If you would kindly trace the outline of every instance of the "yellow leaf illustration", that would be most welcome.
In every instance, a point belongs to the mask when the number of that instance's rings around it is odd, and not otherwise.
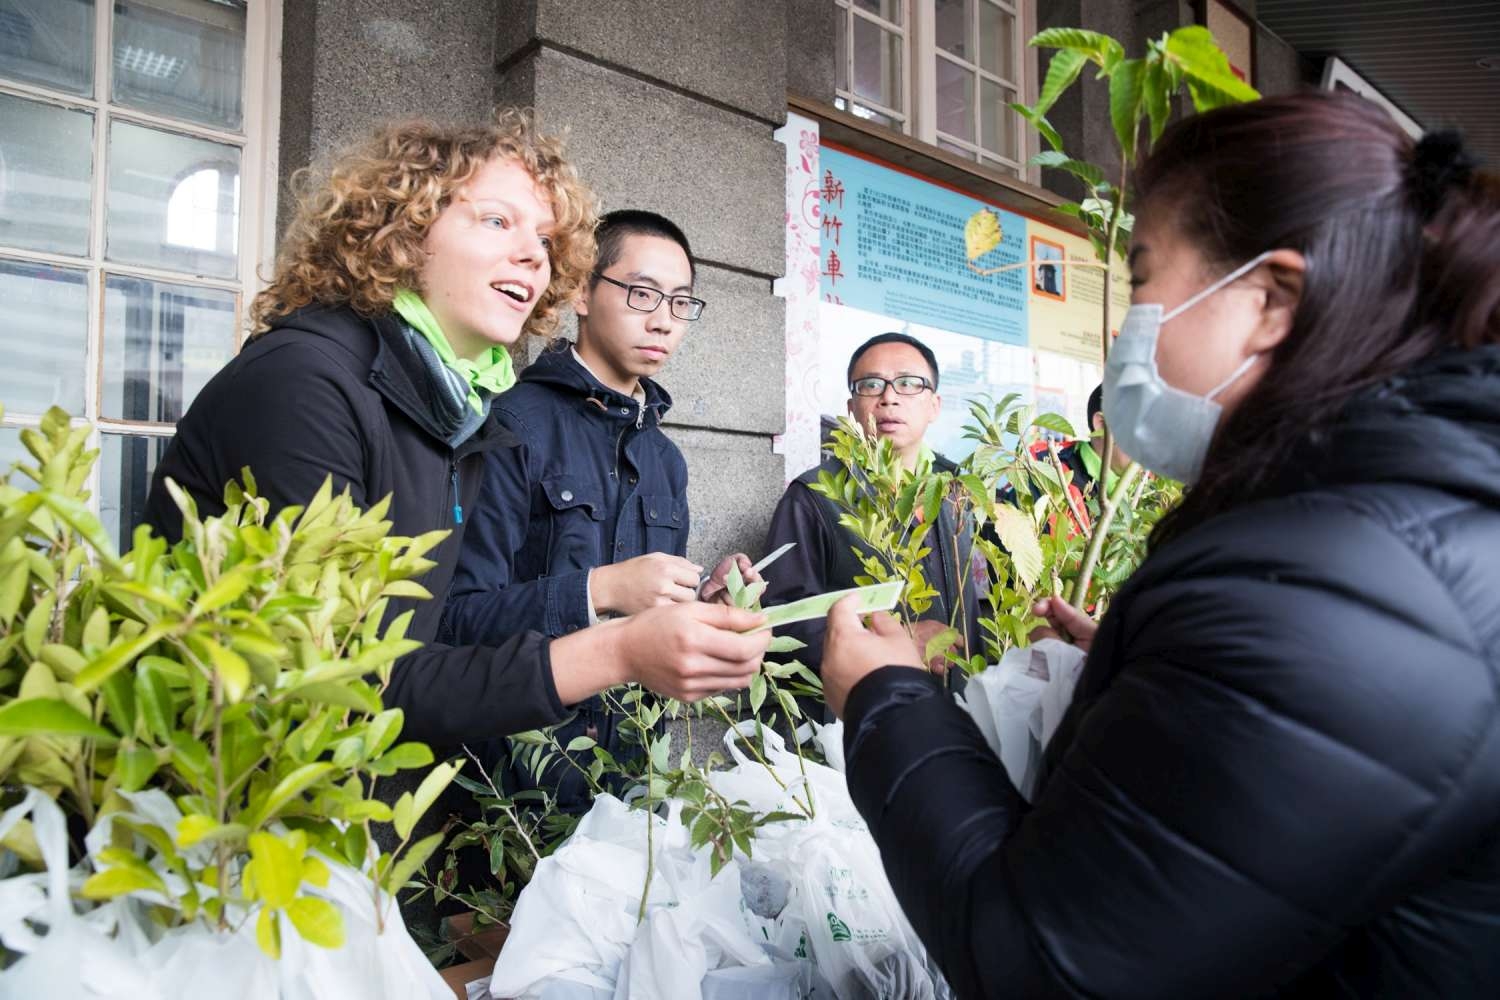
[[[999,246],[1003,235],[998,215],[987,208],[979,211],[969,218],[965,226],[965,241],[968,260],[973,261]]]

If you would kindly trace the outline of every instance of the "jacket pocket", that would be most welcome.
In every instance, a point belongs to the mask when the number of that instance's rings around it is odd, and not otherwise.
[[[644,528],[646,552],[664,552],[678,554],[685,546],[685,529],[687,522],[687,503],[685,499],[666,495],[640,495],[642,524]]]
[[[601,490],[597,484],[590,484],[575,476],[561,475],[544,479],[540,483],[544,501],[539,512],[546,520],[546,554],[544,575],[553,576],[571,571],[586,570],[601,564],[606,513]]]

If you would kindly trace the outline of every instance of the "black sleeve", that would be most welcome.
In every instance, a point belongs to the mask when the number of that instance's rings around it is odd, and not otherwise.
[[[788,486],[773,515],[766,539],[764,550],[768,553],[788,542],[796,542],[795,546],[765,570],[763,574],[768,583],[761,602],[766,607],[781,605],[831,590],[828,574],[830,540],[824,519],[817,508],[818,498],[801,482],[794,481]],[[820,669],[826,621],[821,618],[778,628],[778,634],[790,635],[805,643],[807,648],[797,652],[795,657],[815,672]]]
[[[1199,996],[1256,993],[1293,981],[1339,943],[1349,928],[1371,920],[1493,831],[1492,806],[1464,782],[1478,783],[1477,761],[1495,751],[1495,698],[1478,644],[1416,558],[1378,532],[1347,528],[1341,545],[1295,540],[1317,552],[1287,559],[1288,576],[1173,578],[1138,594],[1119,632],[1120,664],[1111,684],[1068,716],[1071,739],[1058,747],[1054,771],[1029,807],[1019,796],[966,713],[921,672],[892,667],[870,673],[851,693],[846,712],[847,776],[854,801],[870,826],[904,910],[959,996]],[[1312,559],[1349,561],[1351,572],[1325,575]]]
[[[456,750],[461,744],[548,726],[564,720],[568,715],[557,694],[552,671],[549,640],[534,631],[511,636],[495,646],[444,646],[433,642],[397,661],[384,697],[387,707],[401,707],[406,715],[402,737],[429,743],[439,755]]]

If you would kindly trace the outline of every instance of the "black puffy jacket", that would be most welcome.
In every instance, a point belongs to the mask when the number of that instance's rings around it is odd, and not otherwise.
[[[397,662],[384,702],[405,711],[405,737],[431,743],[440,754],[459,745],[554,723],[567,716],[555,690],[546,638],[523,630],[493,645],[447,646],[433,644],[463,533],[462,511],[474,509],[486,451],[518,446],[515,438],[492,418],[455,449],[445,442],[421,363],[399,333],[393,313],[367,320],[347,308],[313,306],[277,320],[271,330],[253,340],[206,385],[177,426],[177,434],[157,467],[145,519],[169,539],[181,535],[181,516],[163,486],[169,476],[191,494],[203,515],[223,513],[222,487],[248,465],[273,509],[309,501],[327,475],[363,507],[391,494],[389,513],[396,534],[410,536],[442,528],[453,532],[427,556],[438,564],[419,580],[438,600],[392,600],[386,620],[413,610],[406,637],[430,644]]]
[[[1209,520],[1156,551],[1117,597],[1098,633],[1070,709],[1047,751],[1047,775],[1030,806],[1021,799],[965,714],[918,671],[886,667],[859,682],[846,709],[850,790],[880,844],[890,878],[914,925],[962,997],[1182,997],[1271,994],[1324,997],[1500,997],[1500,346],[1434,358],[1352,401],[1298,485]]]

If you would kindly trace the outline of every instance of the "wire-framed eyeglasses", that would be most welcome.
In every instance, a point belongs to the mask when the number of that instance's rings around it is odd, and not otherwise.
[[[876,376],[870,376],[854,380],[850,387],[851,394],[859,396],[872,397],[883,395],[887,385],[893,387],[898,395],[911,396],[933,388],[931,382],[924,377],[916,375],[899,375],[890,380]]]
[[[670,295],[653,287],[622,282],[598,272],[594,277],[625,290],[627,307],[646,314],[655,311],[664,299],[668,300],[670,313],[674,318],[689,322],[697,321],[701,316],[706,304],[703,300],[687,295]]]

